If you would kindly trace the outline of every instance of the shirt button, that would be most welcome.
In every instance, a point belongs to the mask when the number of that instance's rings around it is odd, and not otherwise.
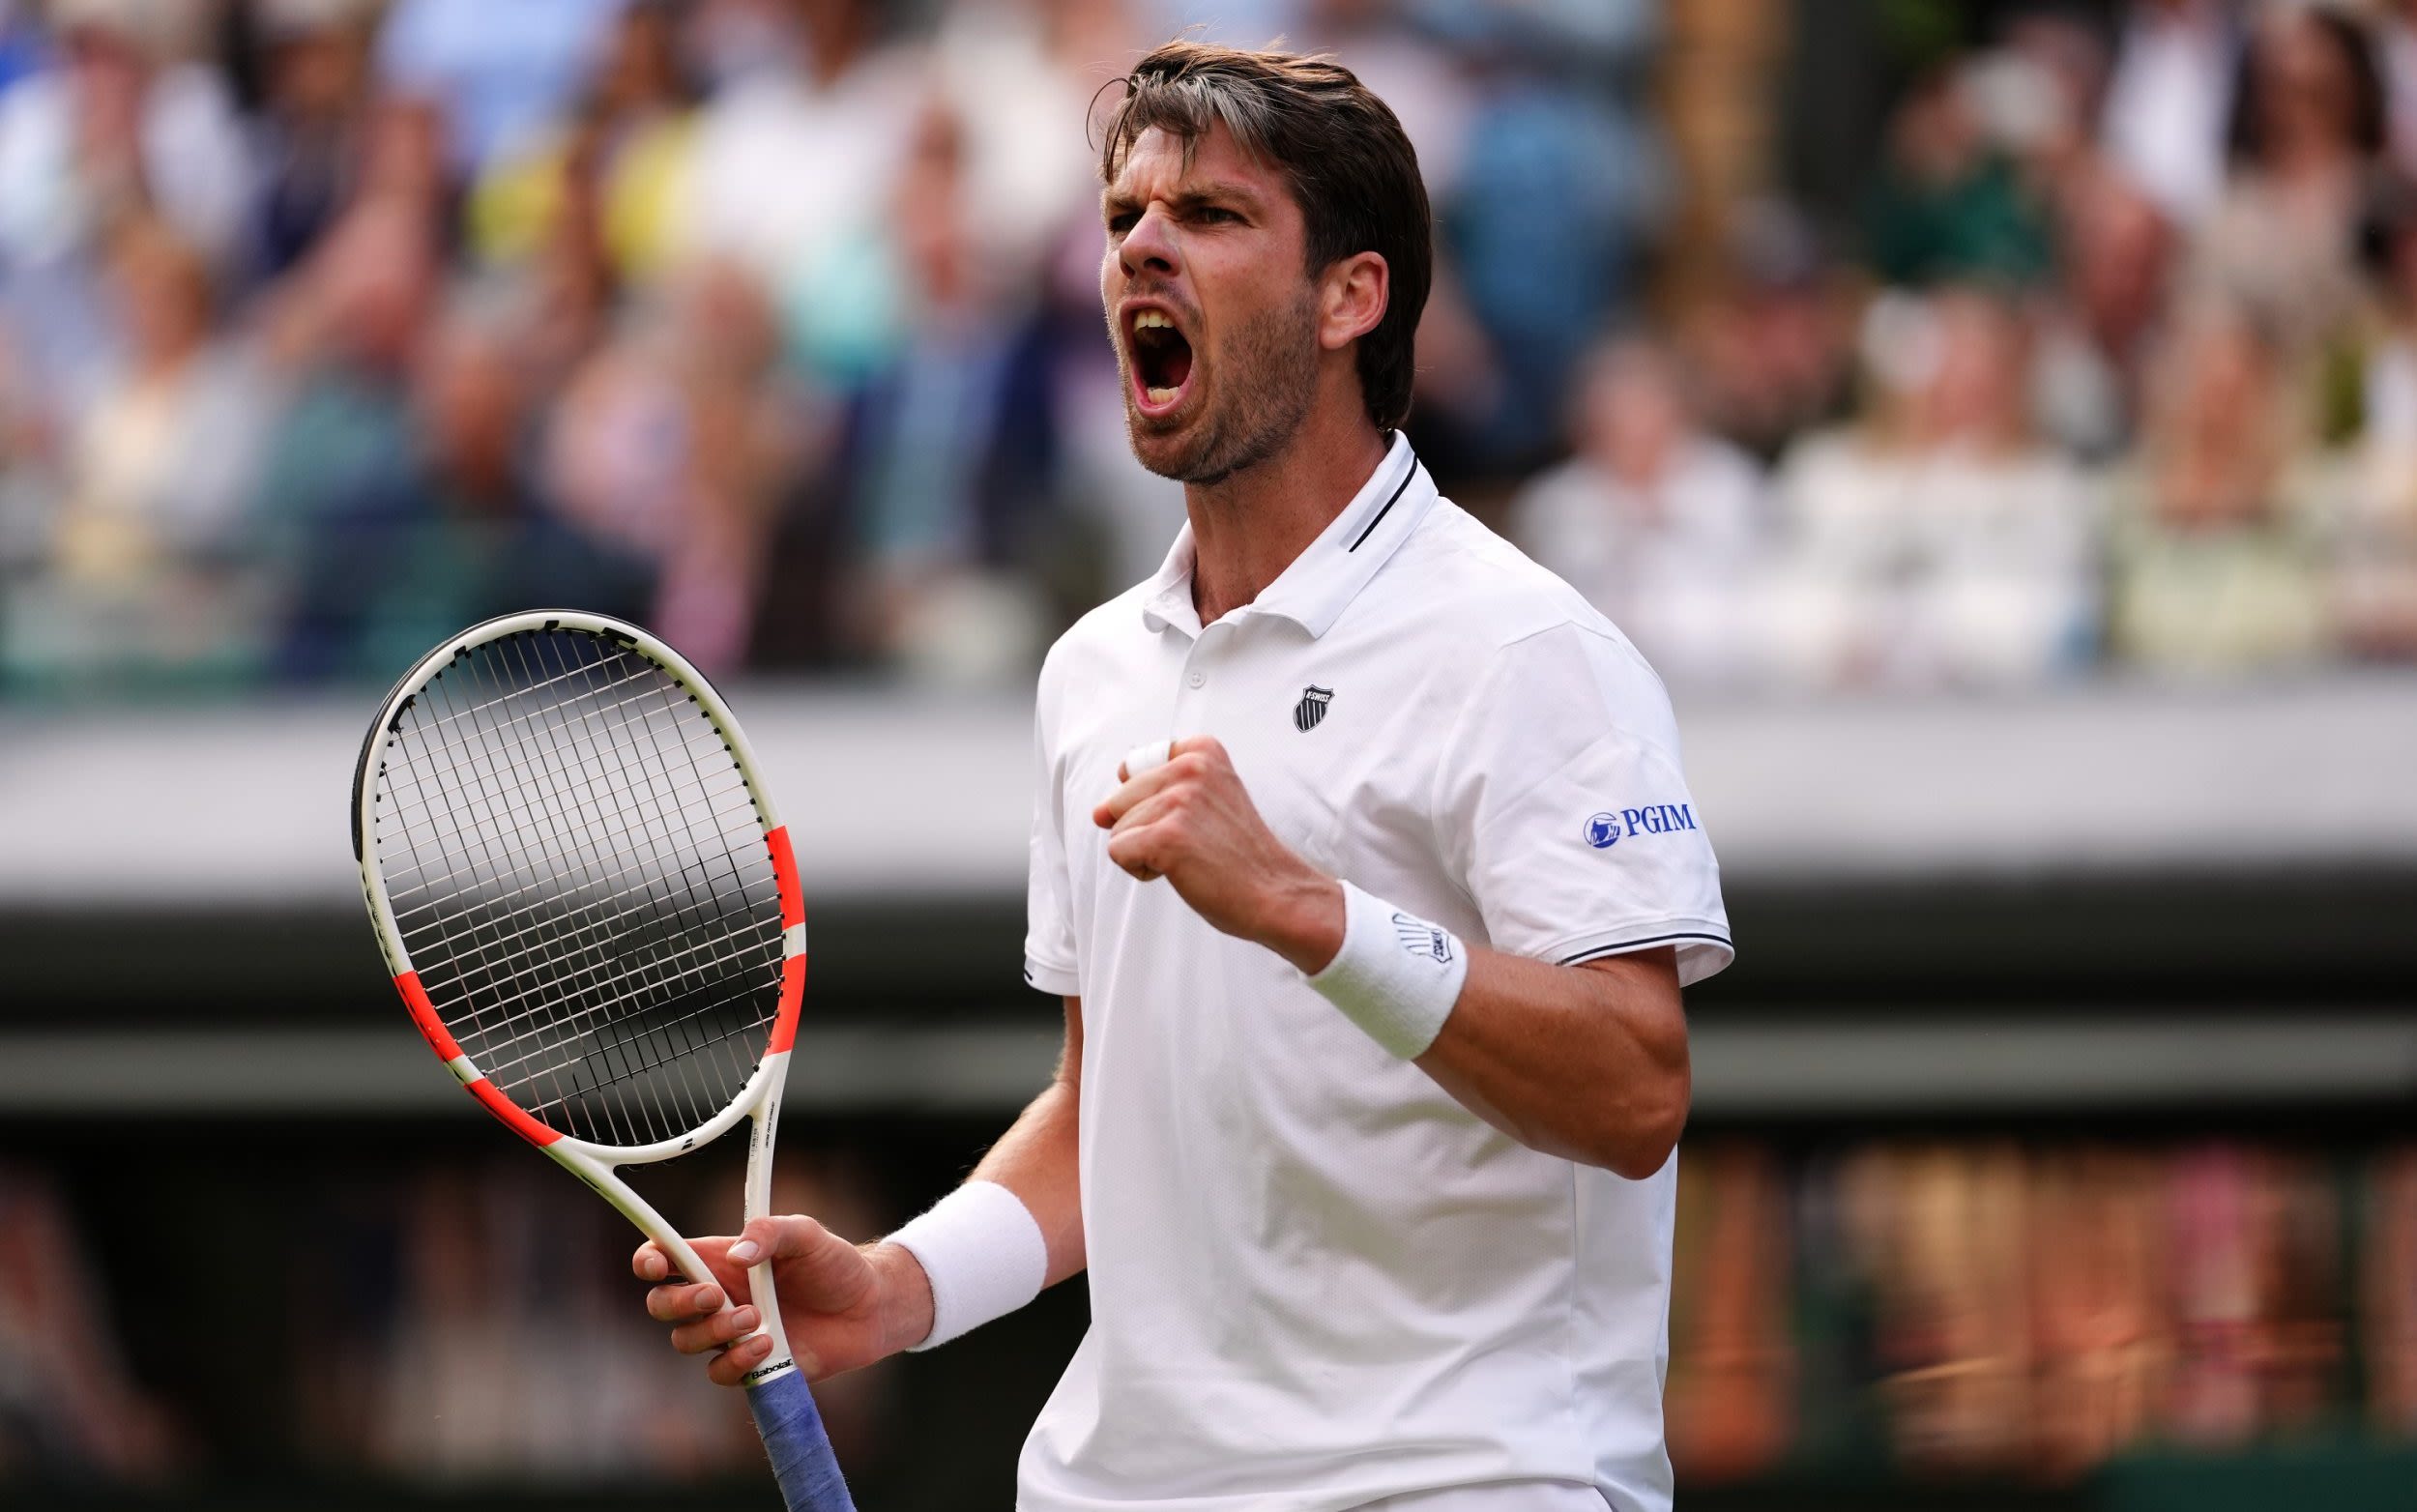
[[[1196,689],[1203,687],[1207,680],[1205,672],[1194,670],[1189,673],[1186,681],[1190,687]]]

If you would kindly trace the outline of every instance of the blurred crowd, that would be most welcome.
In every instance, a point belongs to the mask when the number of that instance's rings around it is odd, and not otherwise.
[[[1666,1411],[1671,1454],[1685,1485],[1834,1480],[1890,1463],[1915,1480],[2069,1484],[2140,1455],[2231,1456],[2373,1444],[2386,1484],[2404,1488],[2405,1461],[2384,1457],[2417,1441],[2417,1144],[2307,1145],[2267,1138],[2125,1141],[1903,1135],[1838,1143],[1712,1137],[1681,1159]],[[558,1175],[500,1151],[373,1170],[333,1161],[284,1194],[267,1271],[242,1254],[219,1257],[229,1277],[273,1278],[284,1304],[242,1319],[242,1340],[191,1326],[184,1352],[128,1325],[94,1281],[102,1250],[57,1179],[0,1164],[0,1490],[26,1476],[156,1484],[259,1454],[291,1458],[335,1479],[370,1470],[411,1484],[660,1485],[759,1475],[762,1456],[743,1414],[632,1306],[622,1220]],[[852,1468],[918,1441],[896,1362],[816,1384],[823,1414]],[[871,1232],[884,1218],[866,1169],[841,1148],[813,1146],[784,1157],[775,1208],[814,1211],[842,1232]],[[664,1197],[701,1224],[737,1202],[737,1171],[700,1179],[673,1166]],[[275,1360],[289,1385],[228,1390],[221,1352]],[[2345,1497],[2305,1505],[2404,1505]]]
[[[1667,1410],[1671,1452],[1683,1483],[1696,1486],[1889,1461],[1917,1477],[2066,1484],[2143,1452],[2235,1456],[2261,1446],[2298,1452],[2369,1435],[2378,1445],[2417,1441],[2417,1148],[2402,1144],[2360,1151],[2238,1141],[2130,1142],[1927,1138],[1879,1139],[1808,1153],[1757,1142],[1714,1139],[1682,1159]],[[2406,1471],[2384,1470],[2373,1499],[2312,1494],[2309,1505],[2396,1506]]]
[[[1145,47],[1197,21],[1217,39],[1331,48],[1396,107],[1418,149],[1439,211],[1439,289],[1424,324],[1413,437],[1445,485],[1610,612],[1676,685],[1740,688],[2032,686],[2111,665],[2223,677],[2417,654],[2417,0],[2349,7],[2197,0],[1934,6],[1956,33],[1885,81],[1886,125],[1851,205],[1806,205],[1779,175],[1705,209],[1671,147],[1662,77],[1686,8],[1635,0],[0,0],[0,692],[33,697],[382,678],[482,614],[558,602],[639,617],[711,671],[810,669],[1012,687],[1072,614],[1154,568],[1179,514],[1179,491],[1132,463],[1096,295],[1095,132],[1105,86]],[[1820,8],[1770,1],[1751,12],[1780,56]]]

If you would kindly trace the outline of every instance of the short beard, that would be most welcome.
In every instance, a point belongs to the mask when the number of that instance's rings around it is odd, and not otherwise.
[[[1152,462],[1144,452],[1145,422],[1132,402],[1129,374],[1126,379],[1128,437],[1144,467],[1160,476],[1191,485],[1211,486],[1278,453],[1294,440],[1314,404],[1317,385],[1316,306],[1314,291],[1305,291],[1299,300],[1256,317],[1221,347],[1215,366],[1219,393],[1193,425],[1188,447],[1176,455]]]

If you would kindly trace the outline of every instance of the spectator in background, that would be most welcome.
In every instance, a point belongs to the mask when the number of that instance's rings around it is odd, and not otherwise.
[[[306,676],[335,672],[364,677],[402,664],[467,623],[535,604],[568,603],[607,613],[635,614],[644,606],[645,573],[572,529],[543,506],[534,491],[526,444],[533,398],[519,364],[510,313],[466,298],[455,302],[411,353],[408,447],[396,470],[354,479],[350,490],[330,498],[311,523],[301,559],[288,670]]]
[[[2222,197],[2198,232],[2192,282],[2199,290],[2246,306],[2279,339],[2286,358],[2297,362],[2341,334],[2360,303],[2355,239],[2371,180],[2385,144],[2385,105],[2374,59],[2357,20],[2322,4],[2270,10],[2255,31],[2243,66],[2228,135],[2230,170]]]
[[[2365,656],[2417,658],[2417,182],[2395,180],[2377,192],[2363,245],[2375,289],[2360,380],[2365,425],[2349,455],[2333,547],[2340,632],[2344,650]]]
[[[2049,227],[2042,208],[2012,160],[1991,143],[1974,109],[1967,74],[1958,66],[1935,69],[1901,101],[1887,133],[1887,151],[1865,213],[1870,260],[1882,279],[1910,286],[1968,277],[2027,284],[2043,277],[2051,263]]]
[[[735,669],[748,645],[767,578],[762,550],[787,481],[808,470],[827,425],[779,367],[780,332],[768,296],[750,271],[733,261],[710,260],[687,266],[644,293],[620,334],[578,367],[562,396],[544,449],[546,488],[580,531],[650,565],[656,583],[644,621],[710,673]],[[781,596],[818,608],[830,586],[815,577],[782,575]]]
[[[2233,7],[2225,0],[2131,0],[2124,6],[2114,68],[2104,105],[2103,135],[2111,160],[2138,185],[2169,221],[2188,228],[2213,208],[2224,187],[2226,124],[2231,115],[2241,44]]]
[[[303,258],[331,225],[358,186],[368,128],[366,101],[372,11],[365,0],[263,0],[254,13],[261,47],[261,110],[249,132],[256,190],[247,251],[248,272],[256,279],[277,278]]]
[[[942,99],[981,101],[979,129],[959,131],[968,212],[982,231],[983,257],[998,267],[988,276],[1005,282],[1035,285],[1071,228],[1096,242],[1098,218],[1095,167],[1087,119],[1101,91],[1140,50],[1126,0],[959,0],[945,15],[931,47],[931,94]]]
[[[1304,0],[1298,26],[1286,31],[1307,46],[1331,51],[1395,112],[1417,156],[1421,173],[1434,196],[1451,192],[1463,182],[1472,112],[1477,103],[1470,72],[1433,31],[1417,25],[1417,13],[1434,9],[1415,0]],[[1602,8],[1602,42],[1616,50],[1636,46],[1638,28],[1649,28],[1652,18],[1645,7],[1624,0]]]
[[[189,681],[245,677],[260,666],[267,606],[248,526],[249,495],[269,412],[261,381],[245,354],[214,338],[211,274],[198,253],[157,219],[126,222],[110,242],[108,286],[127,354],[126,365],[84,410],[72,439],[45,569],[11,606],[10,657],[19,675],[101,683],[161,678]]]
[[[875,655],[918,677],[951,683],[1002,682],[1037,664],[1047,629],[1028,581],[1007,570],[1022,559],[1052,484],[1057,442],[1047,334],[1003,265],[992,261],[968,199],[966,124],[951,109],[934,104],[919,125],[890,217],[912,295],[909,331],[895,360],[864,388],[854,406],[839,462],[864,570],[863,633]]]
[[[1489,474],[1533,466],[1553,450],[1565,401],[1567,376],[1593,337],[1627,307],[1644,244],[1668,199],[1659,144],[1642,116],[1635,97],[1657,31],[1658,8],[1642,0],[1584,6],[1419,6],[1415,13],[1433,33],[1457,49],[1470,73],[1469,119],[1457,182],[1435,186],[1440,261],[1449,264],[1462,299],[1490,342],[1497,378],[1491,413],[1475,418],[1454,441],[1471,470]]]
[[[563,224],[567,217],[591,216],[613,276],[641,282],[663,270],[678,240],[673,220],[694,138],[694,109],[702,94],[682,54],[677,14],[668,0],[634,0],[614,20],[583,99],[558,123],[493,163],[474,189],[469,219],[472,247],[489,263],[508,264],[530,260],[555,236],[586,234]]]
[[[364,513],[416,466],[407,380],[419,337],[434,316],[442,274],[436,228],[423,202],[400,192],[368,195],[350,208],[278,294],[268,314],[267,348],[291,395],[266,448],[254,523],[299,606],[295,638],[281,670],[303,677],[348,669],[351,645],[311,645],[307,637],[318,627],[309,609],[323,596],[306,579],[306,567],[322,555],[318,538],[335,522]]]
[[[2119,171],[2101,160],[2067,175],[2057,200],[2062,296],[2043,312],[2044,332],[2039,360],[2038,406],[2047,431],[2073,453],[2093,461],[2108,461],[2132,443],[2140,412],[2145,361],[2164,315],[2179,247],[2172,227],[2151,199]]]
[[[1511,507],[1510,533],[1531,557],[1574,587],[1630,637],[1661,675],[1674,684],[1734,684],[1754,670],[1753,576],[1765,537],[1761,469],[1741,451],[1697,428],[1676,369],[1666,352],[1649,341],[1631,337],[1605,343],[1584,364],[1574,412],[1575,456],[1528,483]]]
[[[44,69],[49,62],[46,42],[41,23],[39,0],[0,0],[0,92]]]
[[[2387,99],[2389,144],[2394,166],[2403,175],[2417,177],[2417,0],[2379,0],[2375,21],[2375,50]]]
[[[1778,457],[1795,437],[1837,417],[1845,403],[1850,373],[1856,302],[1847,287],[1851,272],[1825,265],[1805,220],[1782,203],[1763,199],[1741,206],[1733,234],[1726,276],[1677,314],[1674,323],[1679,354],[1693,380],[1701,412],[1710,427],[1766,462]]]
[[[2122,658],[2155,670],[2198,675],[2271,670],[2309,662],[2328,645],[2327,585],[2318,533],[2318,484],[2311,469],[2293,465],[2302,427],[2286,396],[2279,349],[2246,311],[2213,305],[2194,311],[2175,333],[2159,363],[2141,454],[2112,480],[2111,646]]]
[[[379,79],[387,90],[435,105],[448,120],[449,174],[455,183],[467,183],[500,153],[525,145],[558,119],[590,73],[614,17],[626,0],[393,0],[380,34],[377,57]]]
[[[722,0],[704,15],[725,28],[749,23],[764,56],[716,91],[703,112],[693,163],[674,219],[681,231],[679,253],[735,259],[749,269],[778,305],[791,348],[817,378],[843,385],[859,382],[885,359],[898,335],[903,297],[877,225],[911,136],[925,82],[923,60],[912,47],[881,45],[870,0]]]
[[[102,307],[102,248],[115,225],[130,216],[155,214],[216,268],[225,268],[237,246],[250,198],[248,162],[230,94],[218,73],[174,59],[180,21],[191,14],[131,0],[64,0],[51,9],[60,50],[53,66],[0,94],[0,300],[25,360],[44,374],[48,390],[72,402],[86,396],[111,361],[110,327]]]
[[[242,354],[213,341],[213,298],[209,271],[198,253],[157,220],[131,221],[113,240],[109,275],[129,355],[126,368],[86,412],[75,442],[57,538],[56,561],[63,575],[91,582],[126,581],[147,576],[180,554],[197,560],[220,559],[239,551],[263,420],[259,379]]]
[[[5,327],[0,327],[0,610],[15,581],[41,568],[47,562],[58,489],[56,474],[61,462],[51,409],[39,392],[42,375],[25,363],[8,340]],[[0,628],[0,654],[5,654],[5,630]]]
[[[1854,427],[1811,437],[1791,451],[1778,478],[1786,530],[1786,557],[1768,589],[1776,662],[1799,682],[1907,685],[2039,683],[2068,672],[2086,659],[2095,628],[2097,562],[2087,494],[2072,466],[2032,434],[2027,408],[2030,359],[2025,327],[2006,298],[1967,286],[1926,297],[1896,293],[1876,302],[1865,322],[1865,361],[1876,394],[1870,413]]]

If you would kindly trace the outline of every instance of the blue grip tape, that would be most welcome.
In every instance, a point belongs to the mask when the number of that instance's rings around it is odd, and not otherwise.
[[[788,1512],[855,1512],[855,1507],[803,1373],[793,1372],[747,1390],[748,1405],[767,1450]]]

